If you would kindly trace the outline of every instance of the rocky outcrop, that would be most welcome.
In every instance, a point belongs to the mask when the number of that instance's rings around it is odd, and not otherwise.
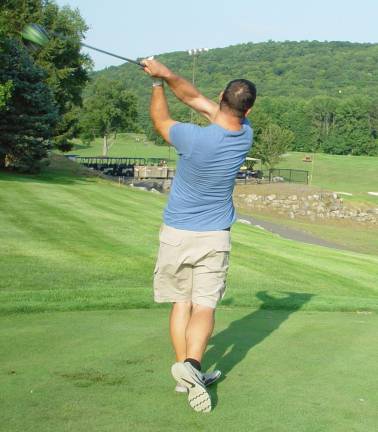
[[[347,208],[339,194],[330,192],[320,192],[318,193],[301,196],[293,194],[280,195],[274,194],[267,195],[249,194],[241,194],[237,195],[237,199],[241,200],[243,205],[255,210],[271,210],[280,215],[286,215],[291,218],[303,217],[311,220],[322,219],[348,219],[363,223],[367,223],[378,224],[378,207],[369,209],[355,208]]]

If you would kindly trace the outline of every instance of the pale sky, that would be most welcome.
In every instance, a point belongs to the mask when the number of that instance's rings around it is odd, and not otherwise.
[[[78,8],[90,29],[87,34],[86,43],[131,58],[142,57],[167,52],[187,50],[191,48],[214,48],[249,42],[300,40],[371,42],[378,42],[377,30],[378,0],[345,1],[341,0],[318,0],[314,1],[298,0],[228,0],[191,0],[184,2],[169,0],[151,1],[109,0],[105,1],[91,0],[56,0],[60,6],[67,4],[74,8]],[[122,61],[105,55],[89,51],[97,70],[108,66],[122,64]]]

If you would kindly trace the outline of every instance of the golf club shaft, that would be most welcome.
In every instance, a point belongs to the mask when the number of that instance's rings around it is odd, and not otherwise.
[[[101,49],[88,45],[84,43],[81,43],[81,46],[97,51],[114,57],[117,58],[121,59],[134,64],[144,67],[144,65],[137,61],[124,57],[118,55]]]

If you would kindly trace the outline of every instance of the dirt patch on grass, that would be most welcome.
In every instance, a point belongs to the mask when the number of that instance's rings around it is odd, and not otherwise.
[[[59,373],[58,375],[68,381],[72,382],[75,386],[82,387],[88,387],[96,384],[109,385],[119,385],[123,384],[127,381],[124,376],[117,376],[97,370],[89,369],[87,370],[73,372]]]

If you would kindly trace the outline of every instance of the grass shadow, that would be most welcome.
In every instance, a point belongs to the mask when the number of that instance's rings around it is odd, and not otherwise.
[[[256,294],[258,299],[262,301],[260,307],[242,318],[231,323],[228,328],[221,331],[212,337],[209,343],[210,348],[205,355],[204,362],[205,369],[213,367],[222,371],[222,378],[210,388],[214,408],[217,404],[217,384],[226,378],[228,373],[245,358],[249,351],[260,343],[271,334],[280,327],[283,322],[293,313],[298,310],[313,297],[314,294],[286,292],[284,297],[276,298],[270,295],[265,291],[261,291]],[[278,311],[273,316],[273,313],[267,320],[267,309],[273,309]]]

